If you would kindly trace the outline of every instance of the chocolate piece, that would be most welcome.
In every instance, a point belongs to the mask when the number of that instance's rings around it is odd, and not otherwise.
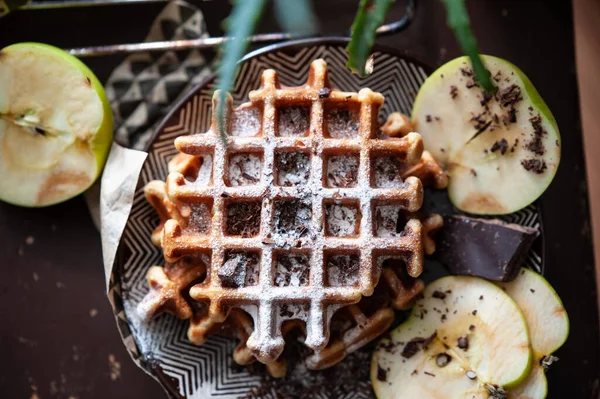
[[[448,267],[453,274],[478,276],[495,281],[510,281],[515,278],[520,267],[536,236],[536,229],[513,224],[508,224],[496,219],[490,220],[453,215],[444,217],[444,227],[439,231],[436,246],[436,252],[439,261]]]
[[[218,269],[218,275],[223,285],[223,286],[232,288],[243,287],[246,275],[246,269],[245,264],[241,261],[240,256],[232,256],[229,260],[225,261],[223,265]]]

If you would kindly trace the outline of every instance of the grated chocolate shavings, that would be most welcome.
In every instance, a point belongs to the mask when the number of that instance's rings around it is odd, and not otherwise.
[[[442,299],[442,300],[446,298],[446,294],[443,292],[437,290],[433,292],[432,296],[433,298]]]
[[[458,90],[457,86],[453,85],[451,85],[450,88],[450,95],[452,99],[455,99],[458,95]]]
[[[490,149],[491,152],[496,152],[496,151],[500,150],[501,155],[505,154],[508,148],[508,144],[507,139],[503,138],[500,140],[495,142]]]
[[[538,174],[542,174],[547,168],[547,166],[544,160],[532,159],[528,159],[524,160],[521,160],[521,165],[528,171]]]

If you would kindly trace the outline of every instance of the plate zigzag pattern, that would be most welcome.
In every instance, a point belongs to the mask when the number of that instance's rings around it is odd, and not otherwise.
[[[194,93],[182,108],[174,113],[156,136],[141,174],[139,188],[136,192],[131,214],[122,241],[120,262],[116,270],[117,278],[113,278],[109,292],[111,300],[115,301],[121,333],[126,340],[135,339],[139,353],[131,353],[135,360],[141,357],[154,359],[166,374],[178,382],[180,395],[196,398],[235,398],[246,395],[261,384],[261,377],[251,374],[245,367],[236,367],[231,356],[236,343],[228,339],[213,336],[204,346],[196,347],[189,343],[186,335],[187,323],[166,315],[146,324],[141,324],[137,319],[135,308],[148,290],[145,280],[145,272],[151,265],[163,263],[161,253],[150,241],[150,235],[159,220],[145,200],[142,187],[150,180],[166,178],[168,161],[177,153],[172,143],[177,136],[207,131],[209,124],[213,81]],[[382,118],[397,110],[409,114],[418,89],[427,76],[426,71],[417,63],[383,52],[376,52],[376,71],[365,80],[346,72],[346,54],[342,45],[320,45],[301,48],[292,52],[284,50],[266,53],[252,58],[243,64],[234,91],[234,102],[239,104],[248,98],[248,93],[259,85],[263,69],[272,68],[278,71],[282,85],[298,85],[304,83],[312,59],[323,58],[329,63],[332,84],[345,90],[354,91],[366,86],[385,95],[386,99],[381,114]],[[530,206],[519,212],[503,217],[508,222],[537,227],[541,224],[536,206]],[[312,397],[325,399],[332,398],[356,399],[369,398],[369,382],[365,380],[366,388],[349,393],[337,388],[331,390],[328,397],[318,394]],[[527,266],[540,271],[542,260],[540,254],[532,251],[527,260]],[[276,391],[266,392],[263,388],[261,395],[249,397],[274,398],[279,397]]]

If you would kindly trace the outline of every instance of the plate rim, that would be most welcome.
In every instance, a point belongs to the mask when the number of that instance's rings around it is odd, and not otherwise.
[[[345,46],[351,39],[340,36],[323,37],[299,39],[269,45],[252,50],[238,61],[238,65],[266,54],[296,47],[300,48],[324,45]],[[171,107],[167,113],[161,120],[148,139],[141,150],[148,153],[159,135],[170,121],[172,117],[200,91],[217,78],[217,72],[212,72],[198,83],[194,85],[177,101]],[[163,372],[159,363],[154,363],[141,353],[138,359],[140,368],[158,382],[170,398],[186,398],[179,393],[179,384]],[[400,49],[385,45],[375,43],[372,52],[386,53],[415,64],[423,69],[428,76],[435,72],[440,66],[433,66],[416,57],[406,54]],[[544,235],[544,224],[545,214],[539,197],[531,204],[536,206],[539,217],[539,226],[540,237]],[[125,255],[123,245],[124,237],[120,238],[116,260],[117,266],[113,268],[113,277],[115,269],[123,267],[123,257]],[[543,237],[540,241],[541,267],[542,276],[546,267],[547,245]],[[121,278],[120,273],[115,278],[115,284],[121,289]],[[132,338],[134,331],[130,328]],[[137,348],[137,340],[133,338],[135,343]],[[140,180],[138,176],[137,187]],[[480,217],[477,215],[470,215],[474,217]],[[142,166],[146,164],[147,158]],[[131,215],[127,219],[127,224]],[[128,326],[128,320],[125,316]],[[209,397],[201,396],[207,399]]]

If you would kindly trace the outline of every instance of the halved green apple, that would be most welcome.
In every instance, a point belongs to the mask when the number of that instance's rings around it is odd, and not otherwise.
[[[86,190],[100,174],[107,157],[112,141],[113,121],[111,109],[101,84],[92,72],[78,59],[55,47],[36,43],[20,43],[0,50],[0,177],[0,200],[23,206],[46,206],[66,200]]]
[[[487,281],[476,277],[460,276],[450,276],[434,281],[425,288],[422,299],[418,300],[409,319],[380,341],[374,353],[371,366],[371,378],[376,395],[381,399],[413,399],[417,398],[440,399],[502,398],[506,388],[518,385],[527,375],[530,369],[531,357],[529,336],[526,322],[516,303],[502,289]]]
[[[567,339],[569,332],[569,320],[565,309],[558,295],[546,279],[537,273],[523,268],[516,279],[509,283],[503,283],[499,284],[520,308],[528,324],[533,355],[533,359],[531,372],[521,384],[508,390],[507,399],[545,399],[548,391],[545,370],[553,360],[557,359],[551,354],[559,349]]]
[[[416,129],[422,136],[425,147],[447,170],[450,177],[448,193],[453,204],[463,211],[475,214],[505,214],[517,211],[533,202],[546,190],[555,175],[560,159],[560,135],[555,119],[527,76],[516,66],[505,60],[490,56],[481,56],[499,90],[495,95],[486,95],[476,82],[468,57],[461,57],[448,62],[433,73],[422,86],[415,101],[412,116]]]

